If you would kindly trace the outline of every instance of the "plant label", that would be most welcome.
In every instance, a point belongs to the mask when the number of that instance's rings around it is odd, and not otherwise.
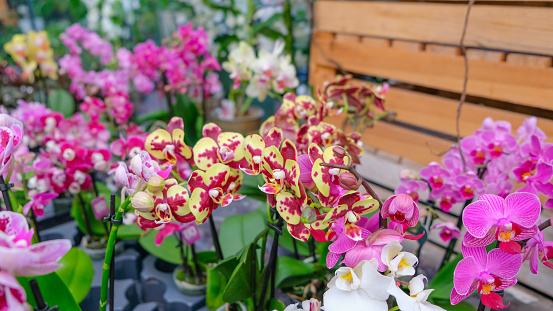
[[[191,245],[202,238],[199,231],[195,223],[193,222],[191,223],[184,224],[182,229],[181,230],[182,237],[184,242],[188,245]]]

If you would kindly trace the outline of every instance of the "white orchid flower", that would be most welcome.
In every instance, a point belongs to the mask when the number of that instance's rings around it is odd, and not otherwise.
[[[397,277],[414,275],[415,271],[414,267],[418,264],[418,259],[414,254],[407,252],[401,252],[403,246],[397,241],[392,241],[382,248],[381,259],[384,264],[388,266],[389,274],[392,277]]]
[[[297,311],[301,310],[306,311],[322,311],[321,305],[319,301],[313,298],[309,300],[304,301],[300,304],[302,308],[298,308],[297,304],[292,304],[288,306],[283,310],[285,311]],[[277,310],[272,310],[275,311]]]
[[[280,94],[284,92],[286,88],[294,88],[299,85],[299,81],[296,75],[296,70],[295,66],[291,63],[291,59],[290,55],[285,55],[280,57],[279,62],[278,70],[276,74],[275,73],[275,78],[273,84],[273,88],[276,92]]]
[[[378,261],[374,258],[369,261],[362,261],[353,269],[347,267],[343,267],[337,270],[335,276],[328,284],[329,290],[325,292],[323,300],[325,311],[341,311],[345,310],[352,311],[363,311],[367,310],[376,311],[388,311],[387,300],[389,296],[387,289],[394,279],[383,275],[378,272]]]
[[[256,59],[255,53],[252,46],[243,41],[241,41],[238,46],[231,50],[229,54],[228,61],[222,63],[222,67],[230,74],[230,78],[234,80],[234,88],[237,88],[243,80],[250,80],[252,75],[252,66]]]
[[[426,277],[422,274],[411,279],[409,286],[410,293],[408,295],[399,288],[394,282],[390,283],[388,290],[389,294],[395,297],[399,308],[402,311],[445,311],[445,310],[426,301],[433,289],[424,290]]]

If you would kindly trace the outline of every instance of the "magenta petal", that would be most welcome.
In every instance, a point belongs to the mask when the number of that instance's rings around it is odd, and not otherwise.
[[[538,233],[538,228],[535,224],[534,226],[533,226],[529,228],[520,227],[521,231],[518,235],[513,238],[514,241],[520,241],[528,239],[534,236]]]
[[[481,300],[482,304],[492,309],[493,310],[497,310],[506,308],[510,304],[504,305],[503,303],[503,299],[499,294],[492,292],[491,293],[484,295],[482,295]]]
[[[489,232],[492,227],[503,215],[497,217],[495,212],[497,207],[492,207],[488,200],[479,200],[472,203],[465,208],[462,215],[464,224],[470,234],[478,238],[482,238]],[[484,196],[490,196],[489,194]],[[500,201],[503,201],[502,197]]]
[[[484,194],[484,195],[479,196],[478,201],[485,201],[489,203],[490,205],[490,211],[494,217],[498,219],[503,217],[505,207],[505,203],[504,199],[500,196],[492,194]]]
[[[326,264],[328,269],[332,269],[337,263],[340,258],[341,254],[337,254],[332,252],[329,252],[327,255],[326,260]]]
[[[516,284],[517,282],[517,281],[516,277],[514,277],[509,279],[499,278],[502,284],[496,288],[497,291],[510,287]]]
[[[511,254],[521,254],[522,252],[522,248],[520,244],[514,241],[510,241],[506,242],[501,242],[499,246],[500,250],[501,250],[506,253]]]
[[[522,264],[522,255],[518,254],[508,254],[499,249],[492,249],[488,254],[488,260],[486,269],[488,273],[495,275],[502,278],[509,279],[515,277],[519,271]]]
[[[457,291],[460,295],[464,295],[468,293],[474,281],[477,279],[480,272],[478,269],[475,269],[476,263],[475,259],[473,257],[469,257],[463,259],[458,263],[456,268],[455,268],[453,280],[454,280],[454,286]]]
[[[475,285],[472,287],[472,291],[471,289],[468,294],[462,295],[461,295],[457,292],[455,288],[452,289],[451,297],[450,298],[452,306],[457,304],[468,297],[472,292],[476,289],[477,285]]]
[[[463,244],[462,247],[462,251],[463,257],[467,258],[469,257],[473,257],[477,266],[479,270],[484,270],[487,262],[487,253],[485,247],[468,247]]]
[[[351,239],[344,235],[340,235],[338,239],[329,246],[329,251],[335,253],[341,254],[346,252],[350,250],[355,246],[357,242]]]
[[[537,164],[536,173],[535,178],[534,176],[534,181],[536,181],[544,183],[550,182],[553,176],[553,168],[550,164],[543,162]]]
[[[523,227],[527,228],[535,225],[538,220],[541,209],[541,205],[539,199],[536,195],[530,193],[516,192],[518,193],[513,193],[507,196],[505,200],[506,206],[504,215],[506,219]]]
[[[496,239],[496,231],[497,231],[496,227],[494,227],[482,238],[477,238],[473,236],[468,232],[465,235],[463,239],[463,245],[467,246],[468,247],[479,247],[486,246],[495,241]]]

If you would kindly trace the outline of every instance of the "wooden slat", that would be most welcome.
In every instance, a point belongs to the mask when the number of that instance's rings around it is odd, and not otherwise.
[[[513,64],[530,66],[543,67],[551,67],[553,64],[553,57],[543,56],[528,55],[513,53],[509,53],[506,58],[506,62]]]
[[[385,122],[378,122],[375,126],[364,133],[362,139],[364,143],[377,149],[385,151],[422,164],[426,164],[432,161],[440,161],[440,154],[448,150],[451,146],[452,142],[429,135],[413,131]],[[326,118],[325,121],[341,128],[346,116],[340,115]],[[352,131],[349,126],[346,131]]]
[[[448,134],[456,136],[456,126],[455,121],[458,101],[413,91],[391,87],[386,97],[386,108],[397,112],[397,120],[406,123]],[[502,120],[511,122],[514,134],[516,130],[528,116],[517,113],[470,103],[463,104],[460,122],[460,128],[461,136],[466,136],[470,135],[481,126],[483,120],[487,117],[491,117],[495,120]],[[538,125],[546,134],[549,138],[553,143],[553,121],[548,119],[538,118]]]
[[[321,31],[352,34],[435,43],[451,44],[455,45],[459,44],[467,8],[466,4],[384,2],[362,1],[315,1],[314,8],[315,31]],[[475,5],[472,9],[465,39],[465,45],[469,46],[548,55],[553,55],[553,8],[541,7]]]
[[[443,55],[426,52],[414,52],[388,47],[375,46],[368,48],[361,43],[337,42],[319,42],[319,33],[315,33],[312,38],[320,44],[312,44],[312,64],[328,67],[335,68],[334,64],[326,60],[323,54],[337,62],[346,70],[355,73],[394,79],[402,82],[460,93],[462,89],[464,74],[464,63],[463,56]],[[469,59],[469,77],[467,93],[471,95],[504,101],[529,106],[553,110],[553,68],[545,68],[533,66],[526,66],[476,59]]]

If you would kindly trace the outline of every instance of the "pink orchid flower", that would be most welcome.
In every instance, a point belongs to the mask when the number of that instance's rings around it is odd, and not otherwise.
[[[119,165],[115,171],[115,180],[125,187],[127,187],[128,194],[132,194],[136,189],[141,179],[143,180],[141,185],[145,185],[151,177],[157,175],[165,179],[168,177],[171,172],[172,168],[170,165],[164,168],[161,167],[156,161],[152,160],[147,151],[142,151],[132,159],[129,167],[123,162],[119,162]]]
[[[412,227],[416,226],[419,220],[419,210],[417,205],[411,196],[407,194],[402,193],[397,195],[392,196],[385,201],[382,207],[381,213],[384,218],[390,218],[394,222],[402,224],[404,226]]]
[[[544,241],[544,235],[543,231],[540,231],[527,242],[523,256],[524,261],[529,260],[530,271],[534,274],[538,274],[538,265],[540,260],[546,267],[553,269],[553,265],[550,261],[553,257],[553,242],[548,241]]]
[[[464,174],[458,175],[454,178],[454,183],[457,188],[463,199],[468,200],[483,193],[484,189],[484,183],[478,177],[474,172],[468,172]]]
[[[443,211],[447,212],[451,209],[454,204],[459,203],[463,201],[462,197],[459,191],[453,189],[452,185],[447,184],[437,190],[430,192],[429,199],[430,200],[438,201],[439,206]]]
[[[431,162],[428,166],[420,170],[419,174],[423,178],[428,181],[433,190],[440,189],[444,184],[446,180],[450,178],[450,173],[445,169],[437,162]]]
[[[543,131],[537,126],[537,117],[531,117],[524,120],[522,125],[517,129],[517,137],[519,141],[524,142],[530,141],[532,135],[537,136],[543,142],[547,137]]]
[[[14,276],[9,273],[5,271],[0,270],[0,310],[5,311],[26,311],[31,310],[26,302],[27,298],[25,291]]]
[[[474,202],[467,206],[463,212],[463,221],[468,232],[463,241],[463,245],[471,247],[478,247],[487,245],[498,239],[502,243],[508,242],[525,240],[533,236],[537,233],[537,228],[536,224],[541,210],[541,205],[539,199],[536,195],[529,193],[514,193],[509,195],[504,200],[501,196],[487,194],[480,196],[478,201]],[[511,245],[518,244],[513,242],[505,245]]]
[[[52,199],[56,198],[59,194],[55,193],[51,193],[45,192],[39,193],[34,190],[32,190],[28,193],[34,197],[29,202],[23,206],[23,212],[26,216],[32,207],[34,215],[41,217],[44,215],[44,207],[49,204],[50,204]],[[33,196],[33,191],[35,193]]]
[[[13,158],[12,153],[16,150],[22,139],[23,135],[21,122],[9,116],[4,114],[0,114],[0,175],[6,177],[6,176],[10,170]]]
[[[396,196],[398,194],[404,193],[410,195],[413,199],[414,203],[419,201],[420,193],[425,191],[428,189],[428,185],[423,181],[417,180],[403,180],[401,185],[396,188],[395,192]]]
[[[168,237],[169,236],[174,232],[181,229],[182,225],[177,223],[171,222],[167,223],[165,223],[163,227],[160,229],[156,235],[155,240],[155,244],[159,246],[163,243],[164,238]]]
[[[516,284],[516,275],[519,271],[522,263],[522,256],[519,254],[509,254],[504,252],[499,249],[494,249],[487,253],[485,247],[469,247],[463,246],[462,251],[464,259],[459,262],[454,272],[454,287],[451,294],[451,302],[454,306],[469,296],[476,290],[482,295],[482,303],[494,310],[506,308],[502,301],[502,297],[493,292],[501,290]]]
[[[56,263],[71,249],[71,242],[68,240],[55,240],[43,242],[35,244],[31,244],[31,239],[33,235],[33,229],[29,230],[27,222],[24,216],[15,212],[2,211],[0,214],[0,270],[4,270],[13,275],[22,276],[35,276],[48,274],[58,269],[60,265]]]
[[[145,143],[144,139],[138,136],[132,136],[126,137],[120,136],[120,138],[114,141],[110,145],[110,149],[114,155],[122,157],[121,158],[124,162],[127,157],[132,158],[140,153],[144,149]]]
[[[458,227],[454,224],[450,222],[444,222],[442,223],[436,224],[432,226],[431,225],[431,229],[442,229],[440,232],[440,236],[443,241],[447,243],[448,242],[452,239],[455,238],[459,238],[460,236],[460,231]]]

